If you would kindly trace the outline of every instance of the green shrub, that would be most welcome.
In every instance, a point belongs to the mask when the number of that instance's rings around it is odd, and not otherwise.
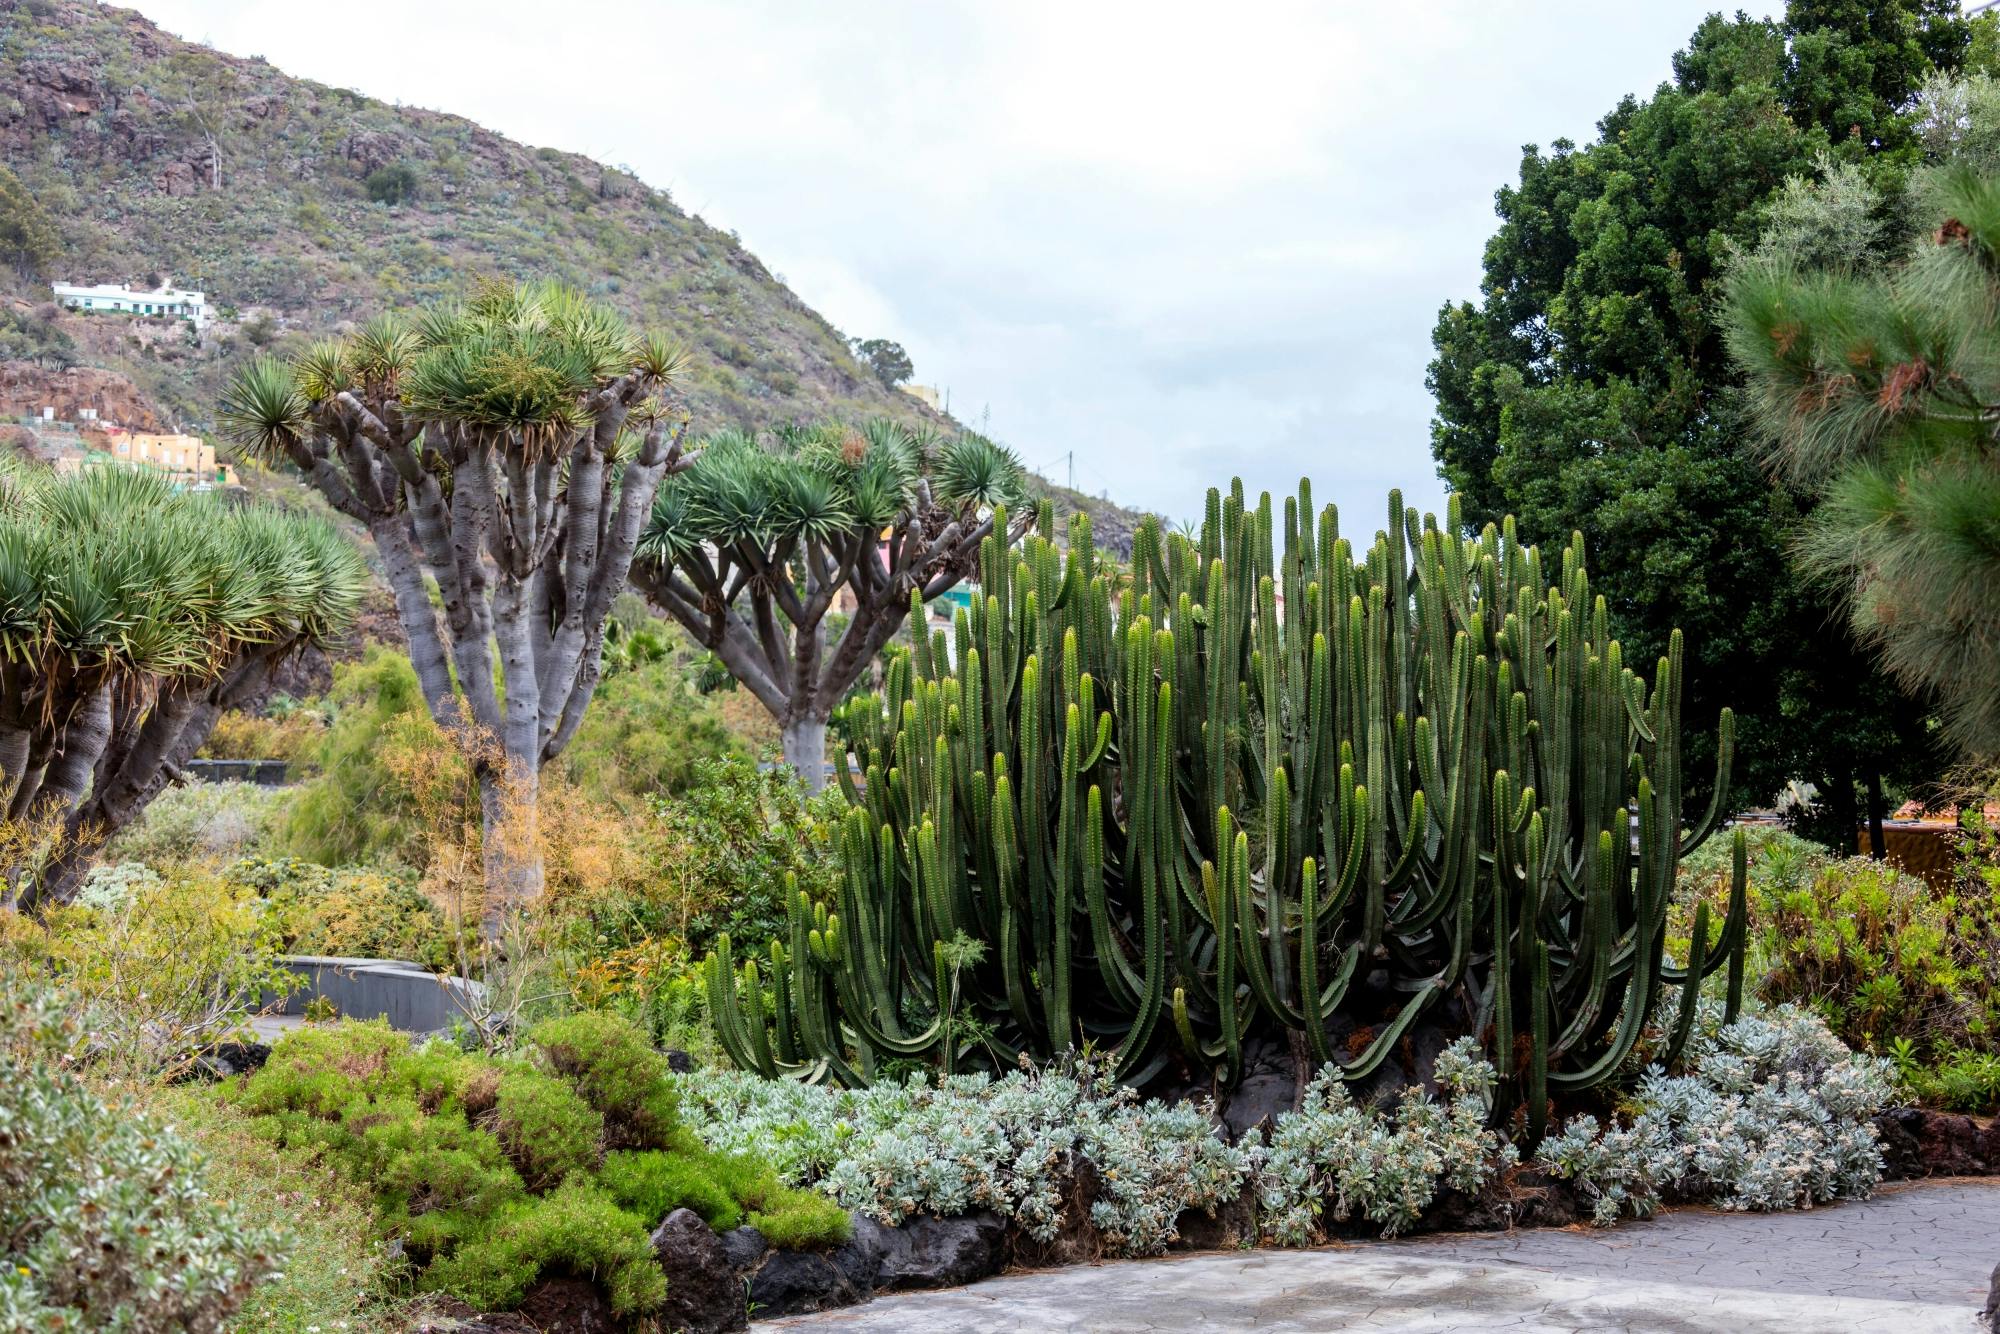
[[[516,1305],[546,1268],[592,1276],[605,1287],[615,1311],[625,1316],[656,1308],[666,1297],[666,1279],[653,1254],[649,1231],[642,1222],[593,1186],[572,1180],[545,1197],[509,1207],[478,1238],[468,1241],[456,1254],[431,1266],[423,1278],[424,1287],[451,1295],[481,1310],[504,1310]]]
[[[448,972],[473,943],[472,922],[463,922],[456,931],[446,913],[418,887],[411,872],[360,867],[328,868],[287,856],[239,859],[226,873],[229,880],[255,889],[265,901],[267,914],[289,953],[403,959]]]
[[[743,1211],[724,1186],[716,1181],[706,1162],[708,1156],[650,1151],[621,1151],[607,1155],[599,1180],[621,1206],[655,1225],[677,1208],[691,1208],[714,1230],[727,1232],[743,1222]]]
[[[541,1192],[554,1188],[572,1173],[595,1167],[605,1128],[605,1119],[564,1081],[522,1065],[502,1070],[489,1126],[530,1190]]]
[[[392,1062],[410,1047],[406,1039],[382,1022],[352,1022],[294,1030],[273,1044],[265,1065],[235,1089],[235,1098],[240,1109],[252,1116],[294,1112],[334,1120],[356,1097],[366,1100],[389,1090]]]
[[[45,913],[47,932],[40,944],[42,958],[80,1002],[115,1020],[105,1028],[99,1055],[134,1075],[175,1074],[213,1043],[239,1036],[262,992],[284,994],[297,987],[298,978],[278,962],[282,944],[251,893],[206,872],[192,871],[166,877],[124,877],[112,892],[100,881],[93,899],[110,907],[67,906]]]
[[[635,807],[654,797],[685,792],[702,781],[702,765],[738,749],[714,706],[690,687],[686,669],[672,656],[647,659],[647,639],[660,633],[644,627],[622,638],[633,660],[621,670],[607,673],[591,700],[590,707],[562,761],[568,779],[594,796],[606,799],[636,798]]]
[[[286,1238],[273,1228],[255,1224],[211,1193],[200,1157],[191,1144],[141,1107],[109,1103],[85,1087],[68,1068],[85,1041],[73,1003],[19,977],[0,979],[0,1328],[26,1330],[110,1329],[142,1334],[216,1330],[280,1265]]]
[[[392,206],[396,206],[415,196],[419,176],[409,163],[399,162],[375,169],[365,178],[365,187],[371,201]]]
[[[240,1110],[259,1119],[260,1132],[280,1146],[317,1149],[373,1193],[383,1235],[400,1237],[417,1259],[448,1251],[503,1206],[521,1197],[527,1189],[498,1136],[472,1120],[494,1116],[503,1075],[491,1066],[439,1043],[416,1048],[382,1023],[346,1023],[292,1032],[275,1044],[265,1066],[229,1094]],[[534,1119],[538,1111],[525,1097],[516,1107],[521,1124]]]
[[[752,1211],[748,1220],[773,1246],[788,1249],[823,1249],[843,1244],[851,1235],[851,1218],[847,1211],[823,1195],[805,1190],[781,1189],[779,1193],[768,1198],[768,1207]]]
[[[1973,955],[1957,921],[1964,906],[1956,894],[1938,894],[1921,880],[1884,863],[1858,857],[1828,861],[1792,889],[1760,890],[1760,911],[1753,916],[1759,957],[1765,965],[1757,990],[1767,1002],[1802,1002],[1818,1010],[1844,1042],[1882,1052],[1897,1038],[1907,1039],[1926,1055],[1968,1041],[1990,1039],[1994,997],[1983,993],[1980,959]]]
[[[1979,819],[1970,815],[1952,883],[1941,891],[1889,864],[1860,857],[1837,857],[1821,846],[1777,829],[1751,829],[1749,873],[1751,940],[1747,963],[1755,994],[1770,1003],[1796,1002],[1816,1009],[1844,1042],[1894,1058],[1905,1091],[1926,1104],[1985,1111],[2000,1103],[2000,1089],[1989,1086],[2000,1020],[2000,847]],[[1670,944],[1679,954],[1695,900],[1719,906],[1728,892],[1727,844],[1713,840],[1684,861]]]
[[[1754,825],[1745,827],[1749,875],[1753,884],[1771,888],[1792,888],[1834,854],[1827,847],[1775,825]],[[1707,840],[1681,860],[1679,872],[1682,888],[1720,886],[1725,892],[1732,867],[1733,845],[1730,839],[1717,837]]]
[[[529,1042],[550,1069],[576,1089],[583,1099],[603,1116],[606,1141],[616,1148],[665,1146],[675,1124],[675,1102],[664,1057],[651,1047],[643,1033],[623,1018],[600,1012],[582,1012],[542,1023],[529,1032]]]
[[[2000,1108],[2000,1057],[1992,1053],[1952,1049],[1926,1060],[1918,1058],[1913,1044],[1901,1038],[1891,1045],[1889,1054],[1895,1066],[1897,1077],[1907,1095],[1918,1103],[1947,1110],[1984,1114]]]
[[[295,708],[279,717],[230,710],[220,715],[199,753],[201,758],[224,760],[283,760],[289,762],[305,758],[317,747],[324,729],[320,719],[308,711]],[[255,341],[254,327],[250,337]]]
[[[792,1249],[829,1247],[846,1241],[852,1230],[847,1211],[820,1193],[785,1186],[769,1164],[745,1155],[708,1151],[692,1145],[676,1152],[625,1152],[608,1155],[599,1180],[620,1204],[653,1226],[677,1208],[691,1208],[713,1229],[724,1232],[746,1222],[758,1228],[773,1245]]]
[[[371,646],[360,662],[337,665],[327,700],[335,716],[315,752],[319,774],[293,791],[278,840],[284,850],[301,859],[330,866],[356,864],[424,866],[427,848],[422,794],[413,793],[397,777],[406,756],[436,751],[439,758],[450,759],[449,747],[429,717],[407,654],[378,645]],[[433,766],[441,782],[449,778],[450,764]]]
[[[671,1209],[686,1204],[720,1227],[763,1213],[778,1234],[822,1245],[845,1225],[783,1185],[763,1162],[711,1152],[674,1125],[674,1101],[663,1062],[636,1030],[612,1016],[585,1013],[533,1028],[521,1057],[497,1060],[435,1041],[417,1045],[379,1023],[346,1022],[287,1033],[257,1073],[224,1086],[221,1097],[248,1118],[248,1131],[282,1155],[316,1160],[371,1197],[375,1235],[401,1243],[419,1289],[443,1292],[490,1310],[512,1305],[544,1270],[578,1274],[603,1283],[622,1312],[657,1306],[664,1280],[649,1250],[650,1228]]]
[[[157,866],[199,858],[230,858],[253,854],[273,839],[288,796],[285,790],[244,782],[196,782],[167,787],[147,808],[139,821],[125,829],[107,847],[115,860],[142,862]]]

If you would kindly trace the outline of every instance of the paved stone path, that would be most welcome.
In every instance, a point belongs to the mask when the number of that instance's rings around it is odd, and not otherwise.
[[[833,1330],[995,1334],[1029,1331],[1381,1330],[1452,1334],[1486,1331],[1624,1331],[1628,1334],[1785,1334],[1875,1330],[1883,1334],[1972,1334],[2000,1248],[2000,1180],[1970,1179],[1886,1187],[1870,1201],[1789,1214],[1727,1214],[1692,1208],[1611,1229],[1524,1230],[1509,1234],[1460,1234],[1301,1252],[1264,1250],[1118,1263],[1006,1276],[948,1292],[896,1294],[853,1309],[777,1322],[779,1326]]]

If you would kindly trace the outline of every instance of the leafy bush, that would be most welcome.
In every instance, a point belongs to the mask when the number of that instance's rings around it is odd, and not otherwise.
[[[107,847],[110,854],[120,860],[159,865],[202,858],[229,858],[253,854],[274,838],[288,798],[285,791],[245,782],[196,782],[167,787],[146,809],[140,820],[120,833]]]
[[[138,1334],[216,1331],[279,1265],[286,1240],[273,1228],[251,1225],[238,1209],[215,1199],[195,1148],[140,1107],[110,1103],[87,1089],[67,1067],[84,1040],[74,1002],[11,977],[0,983],[0,1328],[28,1330],[116,1329]]]
[[[403,161],[380,167],[369,173],[365,180],[365,188],[371,201],[392,206],[398,205],[415,196],[419,178],[413,166]]]
[[[1907,1037],[1926,1051],[1989,1033],[1993,1019],[1981,988],[1983,961],[1972,952],[1980,940],[1961,936],[1957,920],[1962,910],[1994,913],[1996,903],[1970,905],[1884,863],[1857,857],[1827,862],[1799,888],[1767,894],[1758,926],[1758,947],[1766,968],[1757,988],[1766,1001],[1808,1003],[1820,1011],[1843,1040],[1861,1047]]]
[[[1748,961],[1754,991],[1765,1002],[1806,1004],[1821,1014],[1839,1037],[1852,1046],[1891,1056],[1910,1095],[1932,1105],[1984,1112],[2000,1104],[1996,1037],[2000,1031],[2000,846],[1978,817],[1970,816],[1950,889],[1940,891],[1888,864],[1859,857],[1836,857],[1820,846],[1776,830],[1753,830],[1750,869],[1751,946]],[[1677,919],[1684,934],[1695,899],[1719,903],[1727,891],[1727,865],[1710,843],[1684,864]]]
[[[2000,1106],[2000,1054],[1953,1049],[1928,1061],[1919,1060],[1905,1039],[1892,1044],[1889,1055],[1903,1088],[1914,1101],[1924,1105],[1952,1111],[1985,1114]]]
[[[122,910],[136,894],[156,889],[164,883],[164,878],[150,866],[140,862],[99,863],[87,872],[74,902],[75,906],[106,911]]]
[[[1638,1086],[1629,1118],[1605,1128],[1590,1115],[1576,1117],[1540,1147],[1539,1164],[1556,1177],[1571,1179],[1594,1202],[1594,1220],[1605,1225],[1628,1213],[1644,1216],[1667,1199],[1701,1200],[1726,1209],[1789,1210],[1841,1198],[1865,1197],[1879,1180],[1881,1163],[1872,1119],[1894,1096],[1889,1062],[1852,1053],[1811,1010],[1787,1005],[1722,1026],[1720,1007],[1703,1002],[1687,1054],[1686,1074],[1673,1077],[1651,1068]]]
[[[1342,1223],[1359,1213],[1392,1235],[1418,1222],[1442,1185],[1469,1192],[1515,1160],[1515,1149],[1488,1128],[1495,1075],[1493,1067],[1479,1056],[1476,1041],[1462,1037],[1438,1056],[1435,1077],[1447,1100],[1442,1106],[1416,1088],[1408,1090],[1390,1117],[1354,1104],[1336,1070],[1323,1071],[1306,1089],[1302,1108],[1278,1117],[1269,1147],[1261,1158],[1260,1198],[1265,1233],[1284,1245],[1308,1245],[1320,1239],[1324,1211]]]
[[[672,656],[649,657],[656,632],[641,628],[621,638],[631,664],[606,675],[562,760],[567,779],[597,797],[641,802],[690,789],[702,781],[701,766],[737,749],[716,710],[693,689],[685,668]]]
[[[236,1037],[263,992],[283,996],[299,986],[298,977],[279,963],[283,943],[252,893],[209,872],[191,871],[164,878],[125,877],[116,893],[103,881],[85,902],[104,902],[103,908],[76,904],[47,911],[40,957],[80,1001],[116,1019],[103,1035],[103,1055],[135,1073],[173,1074],[214,1042]]]
[[[223,760],[284,760],[290,762],[306,758],[316,749],[323,738],[324,727],[314,714],[295,709],[282,716],[267,716],[233,709],[220,714],[200,753],[203,758]]]
[[[701,765],[694,785],[682,795],[657,801],[649,815],[632,828],[650,877],[579,887],[556,904],[570,929],[562,940],[587,963],[649,941],[672,938],[694,957],[707,952],[724,932],[748,951],[757,952],[785,927],[784,887],[789,874],[815,899],[829,897],[837,874],[831,846],[841,800],[834,794],[811,800],[788,770],[759,771],[746,759],[730,758]]]
[[[471,791],[463,760],[431,720],[406,654],[375,644],[359,662],[337,665],[327,702],[335,718],[316,747],[317,776],[294,791],[286,813],[280,841],[284,849],[300,859],[325,865],[398,864],[422,868],[427,862],[427,819]],[[406,778],[422,779],[415,787]]]
[[[224,872],[229,881],[256,890],[287,953],[405,959],[441,972],[449,969],[473,944],[473,923],[461,921],[456,930],[447,914],[417,886],[413,872],[362,867],[329,868],[287,857],[242,858]]]

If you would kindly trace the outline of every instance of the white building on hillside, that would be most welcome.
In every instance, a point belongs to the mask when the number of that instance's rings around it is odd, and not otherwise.
[[[84,311],[112,312],[142,315],[178,317],[190,320],[198,330],[204,329],[212,320],[212,312],[203,292],[178,289],[167,283],[153,291],[112,284],[84,286],[56,283],[52,288],[56,301],[67,308]]]

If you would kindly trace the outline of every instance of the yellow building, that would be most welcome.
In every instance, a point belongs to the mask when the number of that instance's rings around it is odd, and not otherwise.
[[[214,447],[195,435],[135,432],[114,429],[107,432],[109,451],[117,461],[155,468],[167,473],[177,481],[190,486],[211,485],[233,486],[238,482],[232,467],[217,461]]]

